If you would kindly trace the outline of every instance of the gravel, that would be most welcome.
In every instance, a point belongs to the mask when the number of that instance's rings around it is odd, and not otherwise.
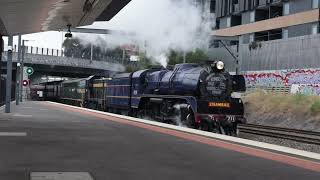
[[[243,138],[252,140],[262,142],[279,145],[292,148],[303,150],[311,152],[320,153],[320,145],[311,144],[303,143],[291,140],[283,139],[279,138],[267,137],[268,136],[255,135],[241,132],[238,136],[241,138]]]

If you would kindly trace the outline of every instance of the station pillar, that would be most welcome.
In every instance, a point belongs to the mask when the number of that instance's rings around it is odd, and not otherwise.
[[[2,55],[4,48],[4,44],[1,33],[0,36],[0,78],[1,80],[2,72]],[[1,91],[1,87],[2,89],[1,84],[0,82],[0,102],[2,100],[1,97],[2,97],[2,93],[5,93]]]
[[[13,37],[14,36],[10,35],[8,37],[8,48],[7,63],[7,67],[6,88],[5,107],[5,113],[10,113],[11,111],[10,105],[11,101],[11,97],[12,79],[12,59],[13,41]]]
[[[16,75],[16,87],[15,91],[16,93],[15,97],[16,101],[16,105],[19,105],[20,99],[20,90],[22,79],[20,79],[20,75],[21,69],[20,71],[21,65],[21,35],[19,35],[18,40],[18,54],[17,58]]]

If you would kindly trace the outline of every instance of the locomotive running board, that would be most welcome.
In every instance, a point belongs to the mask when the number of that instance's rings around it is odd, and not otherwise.
[[[220,134],[193,129],[184,127],[179,127],[179,126],[162,123],[148,120],[145,120],[137,118],[105,112],[90,109],[73,106],[54,102],[48,101],[47,102],[49,103],[62,106],[69,107],[76,109],[95,113],[114,117],[119,118],[130,121],[137,122],[150,125],[168,129],[179,131],[192,134],[201,136],[211,138],[228,142],[236,144],[243,145],[250,147],[253,147],[261,149],[265,149],[270,150],[274,152],[279,152],[296,156],[299,156],[304,158],[311,159],[318,161],[320,161],[320,154],[301,150],[291,148],[272,144],[261,142],[234,137]]]

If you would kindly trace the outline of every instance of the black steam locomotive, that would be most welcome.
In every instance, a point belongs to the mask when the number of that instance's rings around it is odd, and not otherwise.
[[[245,81],[243,76],[239,75],[232,75],[224,69],[224,62],[218,61],[203,65],[195,64],[177,64],[173,70],[163,69],[152,69],[142,70],[131,73],[126,73],[118,74],[111,78],[99,78],[92,76],[88,78],[66,81],[43,88],[51,94],[45,93],[46,99],[57,99],[64,103],[121,114],[150,119],[162,122],[170,123],[204,130],[232,135],[236,135],[236,127],[238,123],[245,123],[243,103],[241,99],[232,97],[231,93],[245,91]]]

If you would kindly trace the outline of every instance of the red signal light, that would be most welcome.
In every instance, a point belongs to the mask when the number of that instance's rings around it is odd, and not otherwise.
[[[29,81],[27,80],[23,80],[22,83],[23,86],[28,86],[29,85]]]

